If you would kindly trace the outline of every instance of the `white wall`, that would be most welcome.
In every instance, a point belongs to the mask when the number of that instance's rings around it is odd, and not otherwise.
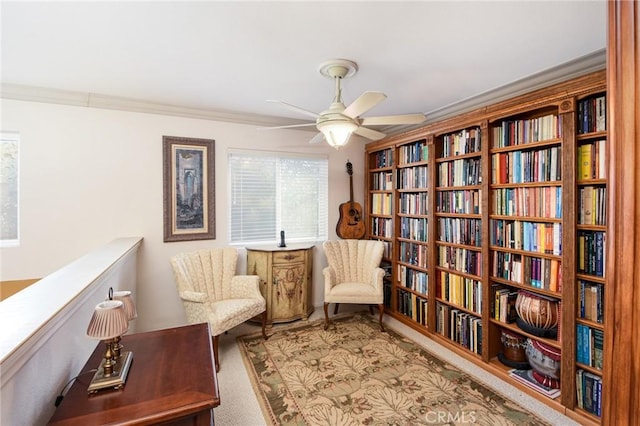
[[[135,287],[137,271],[137,252],[142,239],[133,237],[117,239],[92,251],[0,303],[0,322],[3,326],[0,333],[0,425],[15,426],[34,426],[46,424],[55,410],[54,402],[66,383],[81,372],[88,358],[99,342],[86,336],[86,330],[95,306],[106,298],[109,288],[120,290]],[[85,373],[96,366],[89,366]],[[129,329],[135,328],[135,320]]]
[[[186,320],[178,298],[168,260],[175,253],[213,246],[228,245],[228,218],[227,151],[231,148],[257,149],[324,154],[329,156],[329,239],[336,238],[335,225],[339,218],[338,205],[349,198],[348,176],[344,167],[348,158],[354,165],[354,199],[363,204],[363,187],[364,141],[354,141],[338,152],[325,144],[311,145],[307,143],[314,133],[291,130],[258,130],[252,126],[160,115],[2,99],[2,131],[18,131],[21,137],[20,201],[21,243],[19,247],[0,249],[0,280],[44,277],[91,250],[119,237],[142,236],[145,241],[139,252],[138,291],[136,296],[139,312],[136,330],[144,331],[183,324]],[[216,159],[216,240],[163,243],[162,135],[214,139]],[[322,250],[317,248],[314,261],[314,306],[320,306],[323,300],[321,269],[327,264]],[[240,272],[244,272],[245,260],[242,251]]]

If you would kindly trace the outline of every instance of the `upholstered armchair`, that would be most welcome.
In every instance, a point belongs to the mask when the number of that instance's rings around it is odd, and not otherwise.
[[[236,275],[236,267],[238,254],[236,248],[226,247],[177,254],[170,259],[179,293],[185,309],[188,323],[192,324],[209,322],[212,337],[216,370],[219,371],[218,346],[220,335],[238,325],[262,313],[262,337],[267,338],[265,331],[266,319],[266,302],[259,289],[259,277],[255,275]]]
[[[347,240],[325,241],[323,247],[328,263],[327,267],[323,269],[324,283],[325,287],[324,298],[325,329],[329,326],[328,304],[335,303],[334,314],[336,314],[340,303],[359,304],[367,304],[373,314],[372,304],[378,305],[380,330],[384,331],[384,327],[382,322],[384,310],[383,299],[383,282],[384,270],[379,267],[384,249],[383,242],[374,240],[361,240],[345,239]]]

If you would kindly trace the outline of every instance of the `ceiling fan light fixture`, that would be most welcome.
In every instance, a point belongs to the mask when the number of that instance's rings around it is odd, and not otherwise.
[[[279,103],[299,113],[316,118],[316,126],[319,132],[311,139],[309,143],[317,143],[325,139],[330,146],[339,149],[347,144],[350,139],[352,133],[373,141],[386,137],[384,133],[365,126],[372,125],[389,125],[418,124],[425,121],[425,114],[410,114],[368,117],[361,116],[387,98],[383,92],[369,91],[365,92],[357,98],[346,107],[342,99],[341,80],[354,75],[358,70],[358,66],[355,62],[344,59],[332,59],[321,64],[319,70],[321,74],[334,80],[335,88],[333,101],[329,108],[317,114],[299,107],[280,101]],[[273,128],[288,128],[306,126],[314,123],[307,124],[270,127]]]
[[[326,122],[318,123],[317,127],[319,131],[321,131],[329,145],[337,149],[339,149],[347,144],[351,135],[358,127],[358,125],[351,121],[346,121],[334,122],[328,121]]]

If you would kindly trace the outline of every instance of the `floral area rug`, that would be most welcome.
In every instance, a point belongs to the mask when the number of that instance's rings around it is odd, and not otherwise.
[[[463,425],[468,424],[494,426],[499,425],[544,425],[548,424],[517,404],[507,399],[388,327],[386,333],[380,331],[376,320],[364,313],[334,317],[328,330],[323,330],[324,320],[303,323],[283,328],[274,328],[269,339],[265,342],[259,334],[238,337],[238,343],[267,425],[325,425],[329,426],[366,425]]]

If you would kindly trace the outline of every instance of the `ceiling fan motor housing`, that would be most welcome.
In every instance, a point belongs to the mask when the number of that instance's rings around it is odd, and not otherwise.
[[[319,72],[323,75],[333,79],[340,78],[340,79],[349,77],[353,75],[358,71],[358,67],[356,63],[352,61],[343,59],[333,59],[322,63],[319,68]]]

